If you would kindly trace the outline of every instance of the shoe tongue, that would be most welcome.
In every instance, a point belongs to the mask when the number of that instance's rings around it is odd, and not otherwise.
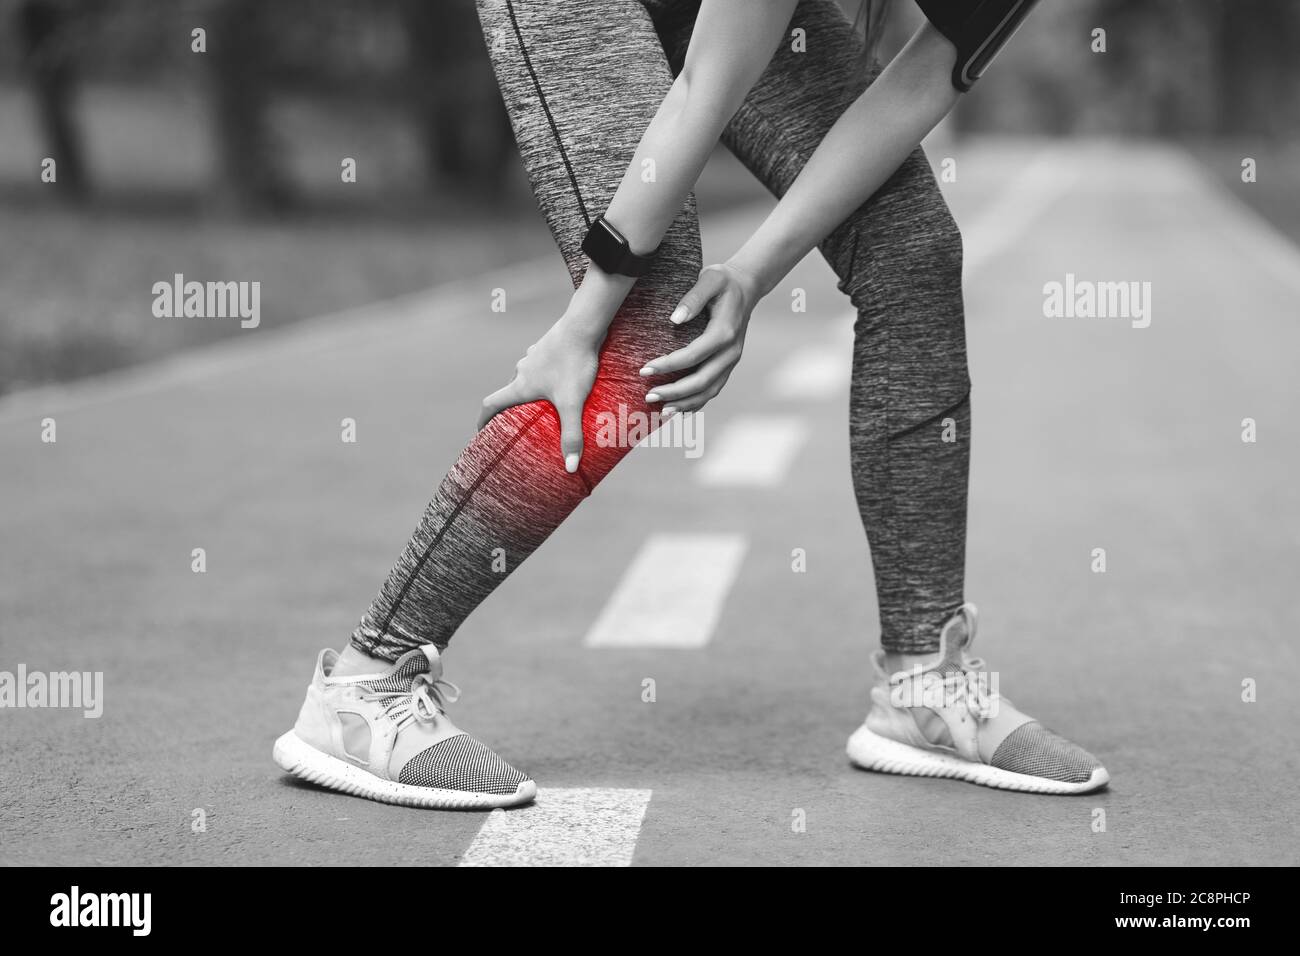
[[[945,623],[940,636],[940,668],[962,667],[974,637],[973,622],[963,608]]]
[[[441,677],[442,671],[441,660],[434,645],[426,645],[403,654],[394,664],[391,671],[382,678],[366,683],[369,690],[377,692],[393,692],[409,690],[412,682],[420,674],[429,674],[435,680]]]

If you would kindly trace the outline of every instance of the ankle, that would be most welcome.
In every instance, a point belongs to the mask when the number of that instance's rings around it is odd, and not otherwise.
[[[393,664],[388,660],[370,655],[355,646],[355,644],[349,643],[340,654],[331,672],[331,676],[343,677],[368,675],[381,673],[389,669]]]
[[[939,659],[939,651],[935,651],[919,653],[907,653],[884,650],[884,669],[889,675],[902,671],[909,671],[917,667],[924,667],[935,662]]]

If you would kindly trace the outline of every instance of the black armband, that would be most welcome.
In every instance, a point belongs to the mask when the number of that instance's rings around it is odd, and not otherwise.
[[[1039,0],[916,0],[929,21],[957,48],[957,58],[952,74],[952,84],[959,91],[968,92],[1014,33]]]

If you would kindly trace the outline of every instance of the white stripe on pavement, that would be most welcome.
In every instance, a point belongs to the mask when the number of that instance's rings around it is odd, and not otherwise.
[[[491,812],[460,862],[459,866],[627,866],[631,864],[641,826],[652,791],[633,789],[541,789],[533,805],[521,809]]]
[[[806,346],[790,354],[772,373],[768,382],[768,390],[776,399],[791,400],[821,400],[835,397],[848,387],[851,369],[851,349],[837,342],[832,344]]]
[[[676,534],[660,533],[651,535],[632,562],[583,641],[587,647],[655,648],[698,648],[708,644],[725,600],[748,546],[744,534]]]
[[[706,448],[696,473],[698,483],[708,487],[774,487],[783,481],[807,438],[808,426],[803,418],[788,416],[744,416],[732,420]]]

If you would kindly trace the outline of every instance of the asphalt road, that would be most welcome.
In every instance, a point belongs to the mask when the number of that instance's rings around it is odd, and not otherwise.
[[[465,690],[455,719],[540,781],[537,806],[493,815],[399,809],[315,789],[286,778],[270,760],[271,742],[293,721],[318,648],[344,643],[447,465],[471,431],[478,399],[497,385],[567,297],[558,257],[273,334],[250,333],[225,346],[69,390],[12,396],[0,404],[0,671],[103,671],[103,716],[90,720],[74,709],[0,709],[0,863],[421,864],[631,861],[635,864],[1214,864],[1297,863],[1295,582],[1300,561],[1300,420],[1294,412],[1300,258],[1178,152],[1163,147],[976,143],[955,151],[959,180],[944,187],[966,236],[968,321],[976,422],[967,595],[982,608],[980,648],[1016,704],[1098,753],[1113,775],[1109,791],[1072,799],[1012,794],[955,782],[864,774],[847,764],[842,746],[864,715],[875,612],[868,557],[848,478],[845,393],[847,303],[814,255],[759,309],[741,370],[706,414],[701,458],[677,448],[640,448],[460,631],[447,658],[448,676]],[[680,542],[682,535],[740,542],[709,600],[717,619],[694,648],[588,646],[588,635],[651,537]],[[1045,282],[1151,282],[1150,321],[1043,317]],[[705,222],[706,257],[723,257],[763,213],[761,205]],[[743,462],[780,454],[758,483],[700,476],[725,446]],[[759,435],[778,418],[790,442],[749,445],[727,434],[738,423]],[[667,580],[661,606],[674,606],[695,583]],[[790,288],[807,289],[808,314],[790,314]],[[491,289],[507,289],[509,311],[491,312]],[[357,420],[357,443],[339,440],[344,417]],[[633,601],[620,614],[654,614],[655,601]],[[57,420],[57,443],[40,441],[45,417]],[[1241,441],[1243,418],[1256,420],[1258,441]],[[805,549],[807,572],[791,571],[792,549]],[[196,547],[207,551],[206,573],[190,570]],[[1106,572],[1094,572],[1094,548],[1105,548]]]

